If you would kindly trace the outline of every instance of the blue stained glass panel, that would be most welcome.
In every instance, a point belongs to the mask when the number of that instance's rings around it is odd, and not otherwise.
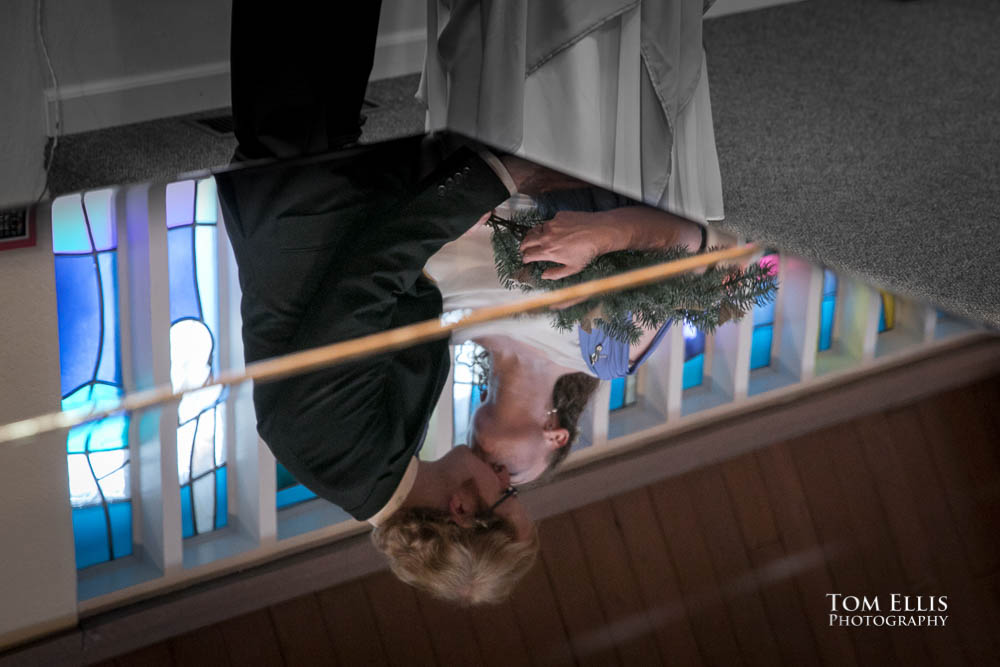
[[[626,382],[625,377],[615,378],[611,381],[611,394],[609,406],[609,410],[616,410],[624,407]]]
[[[760,306],[755,306],[753,309],[753,324],[756,326],[770,324],[774,324],[776,303],[772,300],[771,302]]]
[[[71,195],[55,199],[51,208],[53,252],[57,254],[62,253],[89,253],[93,250],[86,224],[81,202],[79,195]]]
[[[750,370],[769,366],[771,362],[771,357],[773,330],[773,325],[762,325],[755,328],[752,336]]]
[[[218,204],[214,178],[169,184],[166,192],[171,319],[171,380],[175,385],[196,386],[209,377],[219,367],[219,351],[215,343],[219,328],[218,300],[217,213]],[[189,537],[225,526],[228,520],[227,501],[227,472],[225,466],[225,421],[223,411],[211,407],[225,401],[227,395],[199,392],[185,397],[178,408],[178,474],[183,487],[183,535]]]
[[[835,273],[828,269],[824,269],[824,275],[823,296],[821,304],[821,313],[818,351],[828,350],[832,345],[832,334],[834,326],[838,284],[838,279]]]
[[[170,293],[170,319],[172,323],[184,318],[201,319],[202,315],[196,281],[193,238],[194,229],[190,227],[170,229],[168,233],[168,246]]]
[[[132,507],[131,502],[118,502],[107,505],[112,527],[114,559],[132,554]]]
[[[705,351],[706,338],[704,333],[686,324],[684,329],[685,349],[685,361],[689,360]]]
[[[181,513],[182,523],[182,534],[185,539],[195,534],[191,484],[187,484],[180,488]]]
[[[704,371],[704,355],[706,343],[705,333],[699,330],[689,323],[685,322],[683,326],[683,333],[685,349],[682,388],[686,389],[701,385],[703,381]]]
[[[63,410],[69,410],[81,407],[89,407],[93,406],[104,408],[113,406],[122,394],[122,387],[99,383],[95,383],[84,386],[62,399],[61,406]]]
[[[280,462],[276,462],[276,467],[277,509],[282,509],[318,497],[314,493],[298,482],[294,477]]]
[[[837,292],[838,284],[838,280],[836,274],[832,271],[828,269],[824,269],[824,281],[823,292],[824,296],[834,294]]]
[[[284,509],[317,497],[314,493],[301,484],[277,491],[277,499],[276,503],[277,509]]]
[[[115,416],[93,423],[87,424],[71,429],[67,439],[67,453],[82,453],[86,451],[100,451],[123,448],[127,441],[127,418],[123,416]]]
[[[52,205],[54,266],[59,327],[62,409],[102,408],[116,402],[122,393],[118,305],[117,242],[112,189],[58,198]],[[82,568],[132,553],[132,511],[129,480],[128,416],[119,415],[71,429],[66,442],[77,566]]]
[[[111,250],[117,247],[117,232],[112,213],[112,202],[113,190],[105,189],[86,193],[84,197],[87,218],[90,223],[90,231],[93,238],[94,246],[97,251]]]
[[[105,252],[97,256],[104,299],[103,318],[103,327],[104,338],[101,355],[100,365],[95,379],[117,385],[121,385],[119,329],[117,290],[118,280],[116,254]]]
[[[223,527],[227,524],[228,516],[227,476],[227,469],[224,465],[216,470],[216,504],[215,529]]]
[[[77,568],[83,568],[116,558],[132,554],[132,512],[131,503],[120,502],[107,505],[107,515],[103,507],[99,505],[72,509],[72,517],[75,539],[75,552]],[[109,542],[108,527],[109,522],[111,529],[111,542]]]
[[[194,222],[195,208],[195,184],[194,180],[190,180],[169,184],[166,189],[166,226],[170,228]]]
[[[702,385],[703,380],[704,370],[704,354],[700,354],[689,359],[684,363],[683,370],[682,389],[687,389]]]
[[[103,507],[99,506],[91,506],[72,509],[72,519],[75,538],[75,551],[77,568],[83,568],[108,560],[110,555],[108,539],[107,522]]]
[[[818,349],[821,351],[830,349],[832,342],[832,335],[836,302],[836,295],[824,297],[821,306],[821,322]]]
[[[298,482],[286,467],[279,462],[276,462],[276,487],[278,491],[285,489],[298,484]]]
[[[60,352],[61,392],[65,396],[92,379],[99,351],[101,324],[97,275],[93,255],[80,256],[58,256],[54,257]]]

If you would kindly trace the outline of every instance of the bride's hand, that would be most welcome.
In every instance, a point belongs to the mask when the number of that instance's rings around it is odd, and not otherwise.
[[[600,213],[560,211],[553,219],[531,229],[525,236],[520,246],[524,264],[540,261],[554,262],[563,266],[549,268],[542,273],[541,278],[548,280],[556,280],[576,274],[584,268],[596,257],[620,249],[617,242],[621,240],[612,219]]]

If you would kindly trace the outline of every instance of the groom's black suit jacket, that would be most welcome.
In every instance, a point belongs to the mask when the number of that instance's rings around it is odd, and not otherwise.
[[[435,317],[441,313],[441,294],[422,274],[423,265],[436,250],[468,229],[481,215],[504,200],[509,193],[488,165],[472,150],[440,135],[410,138],[342,151],[333,159],[294,166],[252,167],[217,176],[226,227],[237,259],[242,296],[243,336],[247,362],[332,343]],[[428,421],[450,369],[447,341],[439,341],[254,387],[259,433],[281,463],[305,486],[362,520],[372,516],[388,501],[424,438]]]

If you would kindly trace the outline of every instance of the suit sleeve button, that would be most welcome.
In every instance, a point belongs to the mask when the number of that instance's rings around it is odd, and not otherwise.
[[[439,195],[440,196],[444,196],[446,193],[446,188],[444,185],[440,185],[437,190]]]

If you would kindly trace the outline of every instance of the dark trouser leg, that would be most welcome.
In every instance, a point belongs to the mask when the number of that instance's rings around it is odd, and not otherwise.
[[[327,3],[258,3],[235,0],[232,15],[231,55],[231,94],[240,158],[287,157],[328,151],[357,140],[360,135],[360,113],[374,55],[381,0]]]

